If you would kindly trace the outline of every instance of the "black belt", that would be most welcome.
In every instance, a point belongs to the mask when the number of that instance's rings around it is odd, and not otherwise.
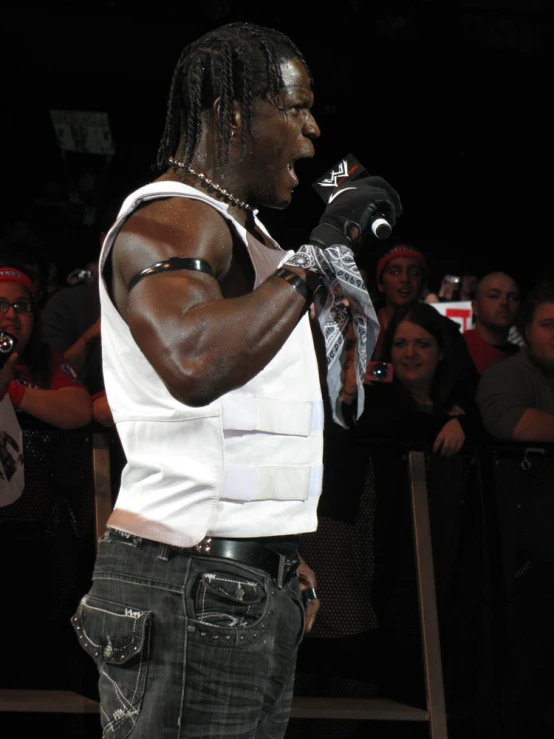
[[[194,547],[186,548],[177,547],[172,545],[165,545],[115,529],[110,528],[107,536],[138,546],[145,544],[164,546],[170,551],[177,554],[197,555],[227,559],[265,571],[280,584],[285,583],[295,574],[300,562],[297,556],[280,554],[266,545],[257,541],[245,540],[235,540],[207,537]]]
[[[299,563],[297,556],[286,556],[278,553],[260,542],[245,540],[232,540],[207,537],[196,546],[185,550],[187,553],[198,554],[203,556],[218,557],[231,560],[263,570],[276,580],[283,582],[289,579],[297,570]]]

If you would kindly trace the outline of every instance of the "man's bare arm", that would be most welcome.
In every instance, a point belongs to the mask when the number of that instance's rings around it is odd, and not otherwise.
[[[256,289],[232,298],[224,298],[221,286],[234,279],[233,242],[229,228],[220,214],[204,203],[179,198],[166,201],[153,212],[155,204],[133,215],[116,240],[113,257],[114,273],[113,289],[115,304],[129,326],[135,340],[173,396],[187,405],[201,406],[244,384],[257,374],[278,352],[294,328],[305,307],[305,301],[297,291],[278,277],[269,278]],[[129,293],[128,286],[132,278],[143,269],[174,256],[201,258],[209,263],[216,277],[188,270],[160,273],[143,278]],[[295,268],[303,278],[305,271]],[[234,281],[242,279],[239,273]]]

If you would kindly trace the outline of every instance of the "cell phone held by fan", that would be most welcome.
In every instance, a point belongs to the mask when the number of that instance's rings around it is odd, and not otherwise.
[[[0,370],[4,367],[9,357],[15,350],[18,340],[15,336],[5,331],[0,331]]]
[[[364,384],[368,384],[374,382],[391,382],[393,378],[393,367],[391,363],[370,361],[368,364],[364,380]]]

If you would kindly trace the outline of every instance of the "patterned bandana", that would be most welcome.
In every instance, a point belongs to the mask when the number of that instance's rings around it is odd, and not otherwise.
[[[324,336],[327,360],[327,383],[334,421],[347,428],[342,412],[343,364],[346,358],[345,343],[349,325],[352,320],[356,339],[355,359],[357,388],[357,409],[356,418],[360,417],[364,407],[364,387],[363,382],[369,358],[372,354],[379,332],[379,323],[365,285],[354,259],[352,250],[345,246],[337,245],[324,249],[308,244],[302,246],[281,265],[298,266],[318,273],[323,279],[324,290],[318,290],[314,299],[316,314]]]

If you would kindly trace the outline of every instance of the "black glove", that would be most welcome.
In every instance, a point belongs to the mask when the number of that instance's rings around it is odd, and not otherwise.
[[[348,246],[356,252],[370,228],[376,214],[380,212],[392,228],[402,213],[402,208],[398,194],[384,179],[374,176],[349,182],[334,192],[318,224],[310,234],[310,242],[324,248],[337,244]]]

